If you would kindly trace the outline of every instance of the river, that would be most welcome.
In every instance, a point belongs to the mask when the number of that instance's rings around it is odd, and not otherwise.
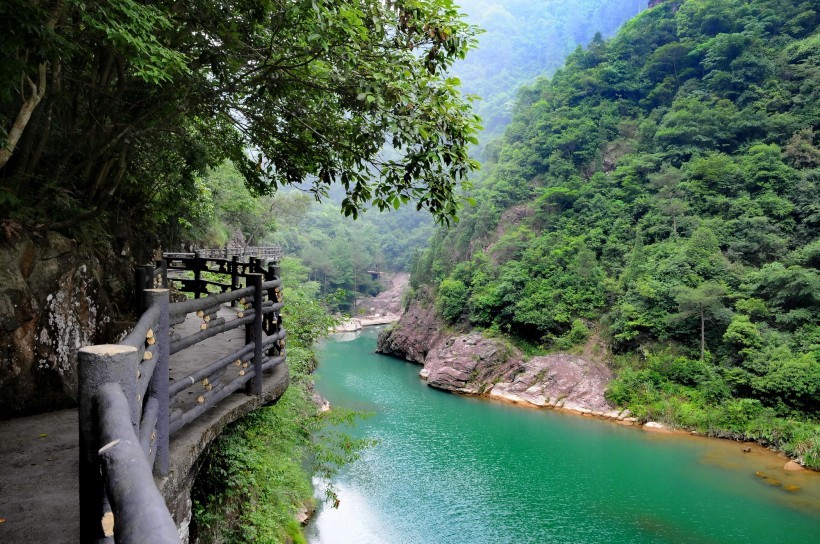
[[[547,410],[537,410],[446,393],[429,388],[417,377],[420,366],[374,353],[377,328],[368,328],[351,340],[329,339],[321,345],[317,388],[332,404],[374,413],[358,424],[353,434],[377,439],[379,444],[365,451],[361,459],[346,468],[333,480],[340,500],[339,508],[321,507],[307,529],[310,544],[637,543],[806,543],[820,542],[820,474],[784,472],[781,467],[787,461],[759,447],[743,454],[744,445],[722,440],[653,433],[600,420]]]

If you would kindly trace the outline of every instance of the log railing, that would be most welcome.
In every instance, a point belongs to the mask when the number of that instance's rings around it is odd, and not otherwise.
[[[183,284],[197,298],[175,303],[169,303],[168,272],[180,258],[169,254],[154,266],[137,268],[137,299],[143,311],[136,325],[119,344],[90,346],[80,350],[79,381],[81,542],[113,540],[119,543],[151,542],[155,543],[178,542],[177,528],[152,478],[168,474],[171,436],[233,393],[244,388],[247,394],[262,396],[262,373],[283,363],[285,333],[279,313],[282,307],[280,270],[276,264],[266,265],[258,258],[248,262],[194,256],[199,270],[216,270],[230,263],[231,283],[222,293],[203,296],[214,282]],[[215,361],[204,363],[186,375],[170,382],[169,369],[170,356],[214,336],[240,327],[244,328],[245,344]],[[202,320],[199,330],[185,337],[171,334],[171,326],[185,321],[192,313]],[[204,390],[193,403],[185,393],[193,384],[201,384]],[[227,319],[217,316],[219,308],[229,304],[240,309]]]

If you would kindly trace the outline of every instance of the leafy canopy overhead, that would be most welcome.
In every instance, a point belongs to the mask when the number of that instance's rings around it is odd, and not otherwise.
[[[253,191],[265,195],[286,184],[303,183],[319,198],[334,181],[344,186],[343,212],[355,216],[369,203],[382,210],[412,201],[441,219],[455,217],[459,186],[476,166],[466,150],[475,140],[478,120],[446,71],[475,44],[476,28],[464,23],[450,0],[349,0],[140,2],[136,0],[35,2],[13,0],[0,6],[0,29],[5,37],[0,48],[5,60],[0,75],[0,215],[31,221],[50,218],[55,226],[67,226],[128,203],[127,210],[163,209],[168,213],[195,194],[193,179],[207,167],[231,158]],[[24,209],[23,202],[40,202],[36,210]]]

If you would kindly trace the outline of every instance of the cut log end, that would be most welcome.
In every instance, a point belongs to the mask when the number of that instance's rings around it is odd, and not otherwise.
[[[98,454],[103,454],[103,453],[119,444],[121,440],[117,439],[105,445],[101,448],[98,450]]]
[[[107,537],[114,537],[114,516],[112,512],[106,512],[103,516],[101,520],[101,524],[104,536]]]
[[[133,353],[137,352],[137,348],[131,346],[116,344],[103,344],[101,345],[93,345],[80,348],[80,353],[85,353],[100,356],[113,356],[122,354]]]

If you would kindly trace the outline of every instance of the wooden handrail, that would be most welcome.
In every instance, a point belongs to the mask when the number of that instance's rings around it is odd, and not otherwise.
[[[150,267],[137,267],[136,297],[140,317],[135,326],[120,344],[91,346],[80,349],[79,383],[81,478],[81,542],[96,542],[114,536],[117,542],[176,542],[178,538],[171,516],[153,481],[152,474],[162,477],[168,473],[171,435],[200,416],[227,396],[244,387],[247,393],[262,397],[262,373],[283,362],[285,333],[279,313],[282,307],[280,270],[276,264],[267,265],[252,256],[246,264],[233,259],[210,259],[197,255],[194,262],[200,274],[215,263],[232,273],[231,283],[223,294],[200,297],[207,291],[193,292],[196,299],[170,304],[167,273],[177,255],[170,255]],[[232,354],[211,363],[206,362],[192,373],[169,384],[169,356],[218,333],[245,326],[246,344]],[[190,385],[207,380],[219,382],[218,376],[233,362],[243,366],[239,376],[208,391],[196,405],[184,412],[177,410],[171,415],[171,406]],[[170,320],[178,324],[194,311],[203,318],[203,330],[172,342],[169,327]],[[235,319],[207,321],[220,306],[228,303],[245,305]],[[238,278],[244,279],[247,286],[241,288]],[[195,278],[197,289],[203,284]]]

